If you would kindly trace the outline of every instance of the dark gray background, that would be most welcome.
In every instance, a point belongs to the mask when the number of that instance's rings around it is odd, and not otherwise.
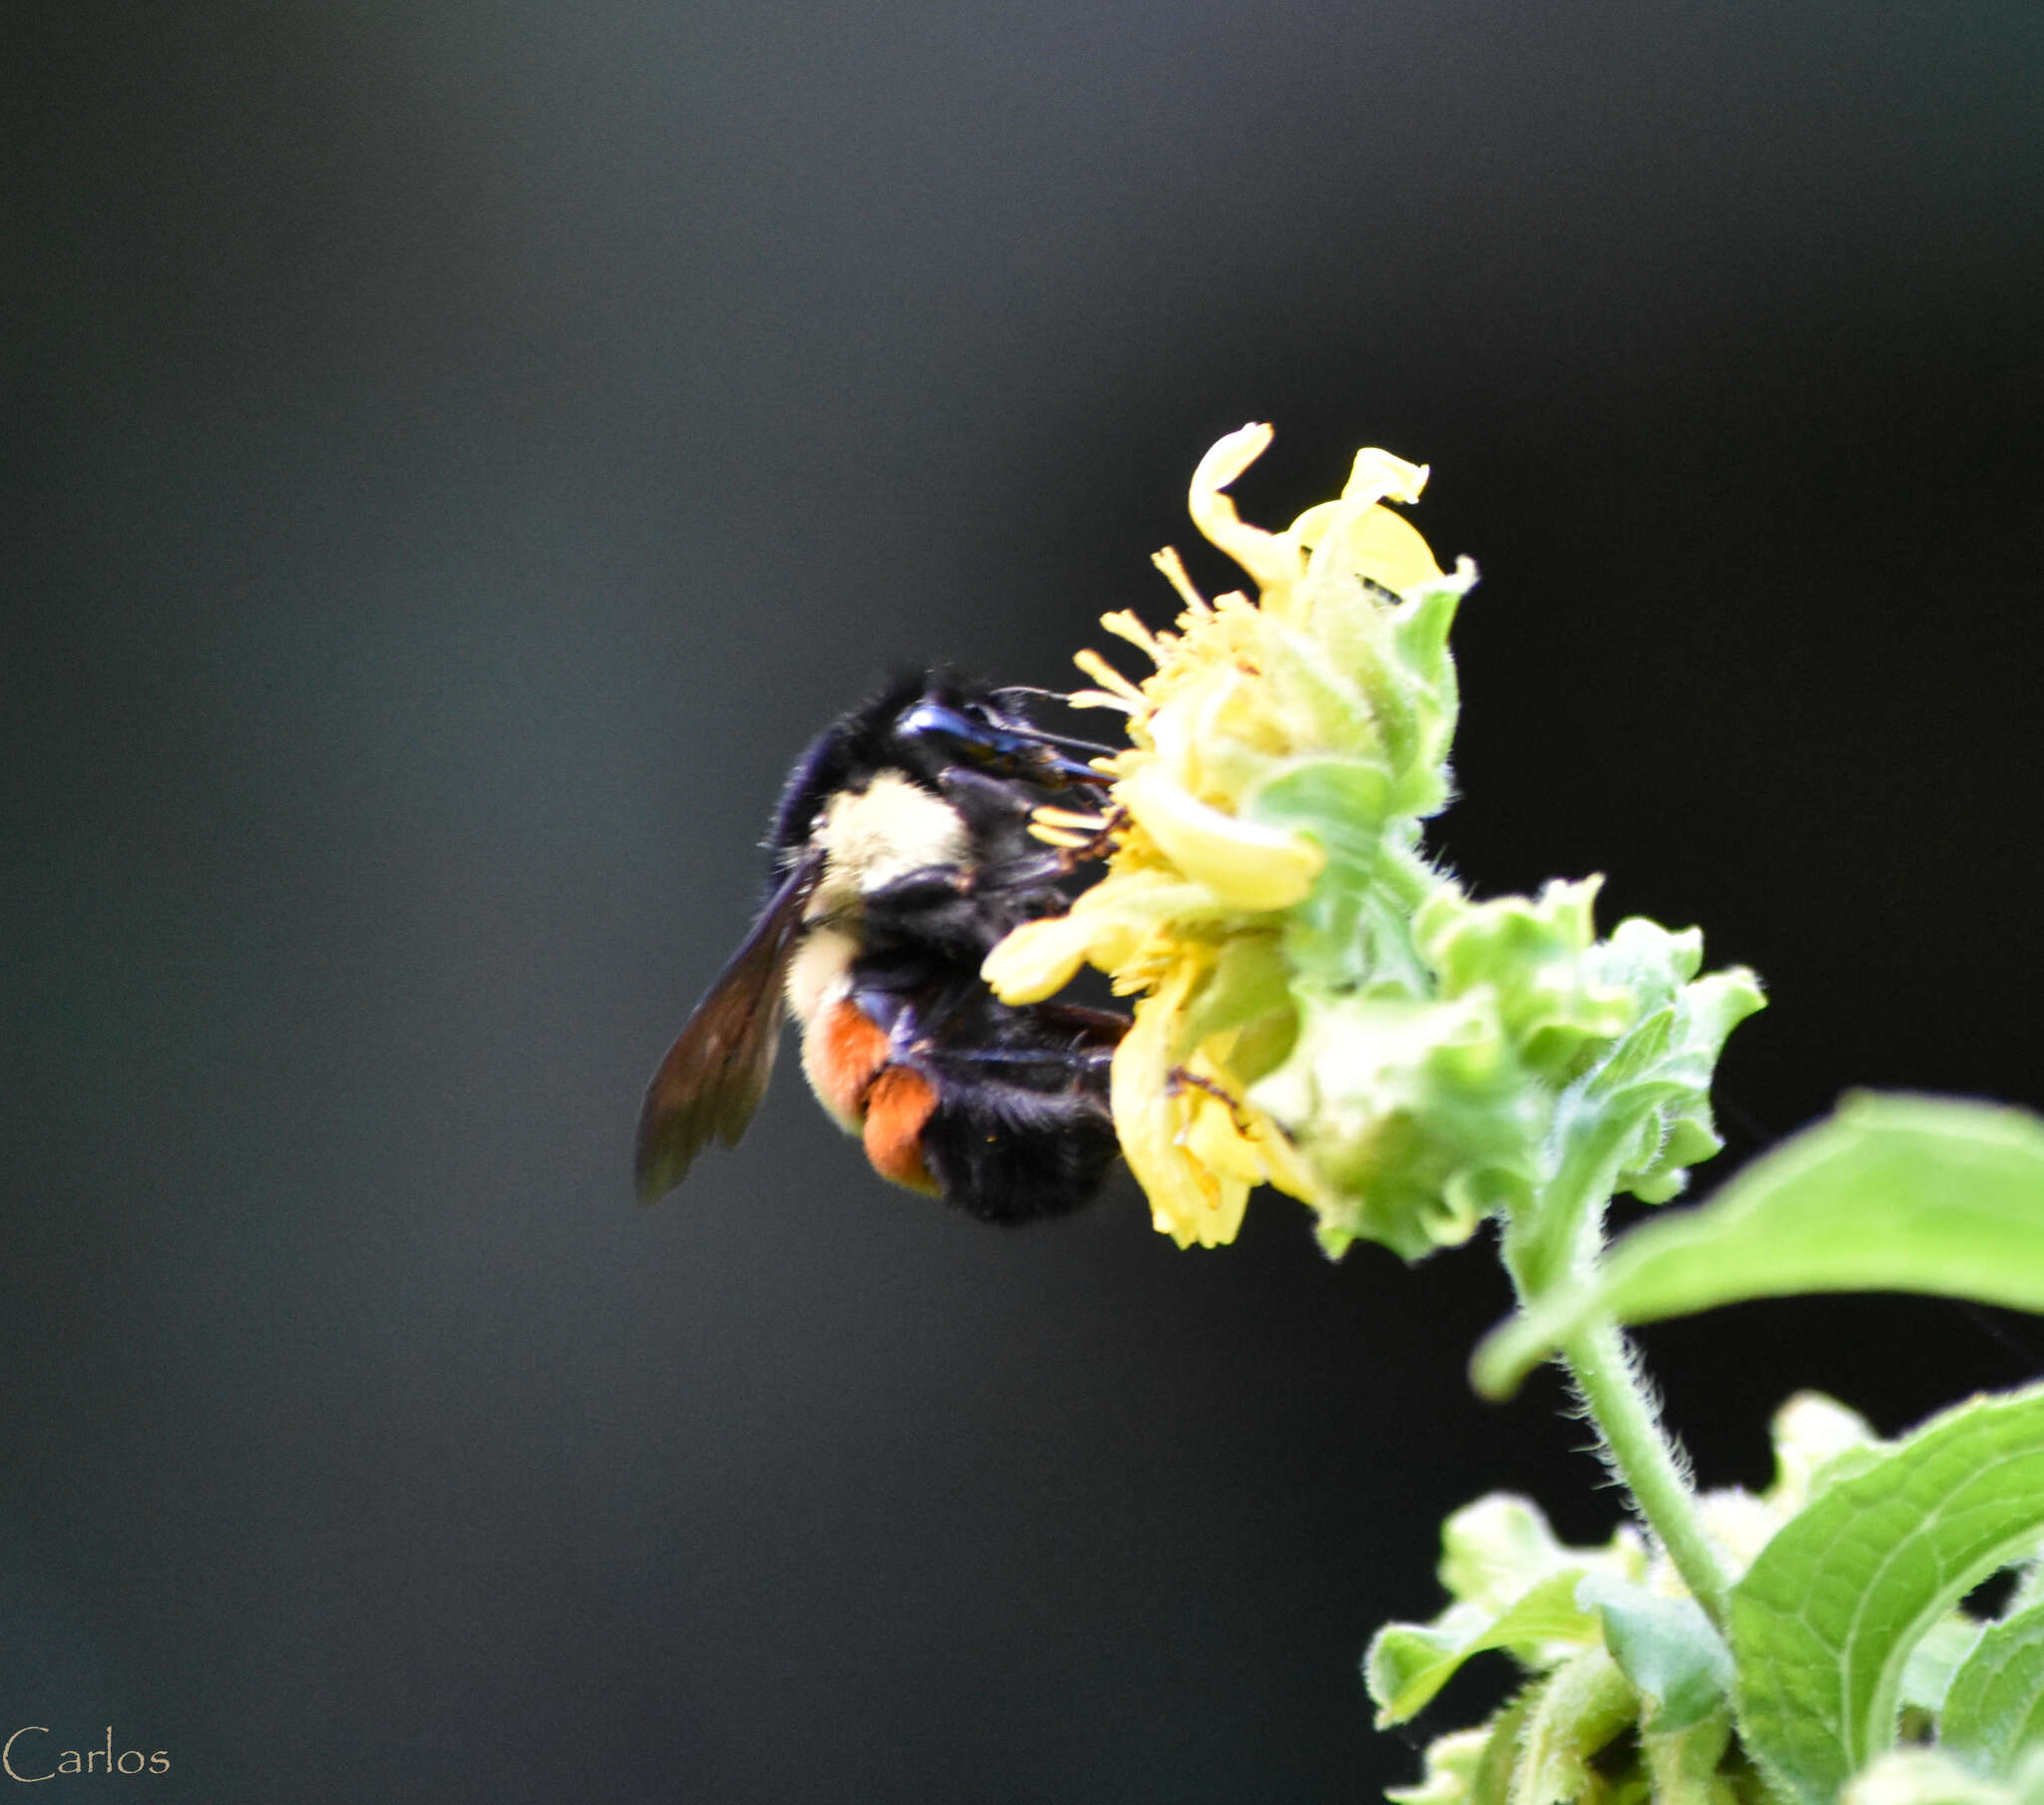
[[[1736,1038],[1722,1083],[1736,1159],[1863,1082],[2039,1101],[2035,870],[2042,27],[2027,5],[1006,5],[84,4],[6,10],[4,231],[5,1151],[0,1273],[0,1726],[170,1752],[172,1774],[65,1793],[170,1800],[1359,1800],[1416,1763],[1370,1729],[1353,1662],[1378,1619],[1433,1610],[1436,1520],[1491,1485],[1537,1491],[1574,1535],[1604,1535],[1614,1509],[1549,1383],[1502,1411],[1467,1397],[1460,1362],[1503,1301],[1481,1250],[1408,1272],[1374,1248],[1326,1265],[1293,1203],[1260,1199],[1237,1249],[1179,1254],[1125,1187],[1070,1224],[1001,1235],[880,1186],[785,1073],[751,1139],[654,1212],[629,1200],[628,1141],[643,1079],[750,915],[761,822],[793,750],[887,667],[946,656],[1007,680],[1060,681],[1103,608],[1172,609],[1147,554],[1189,537],[1182,492],[1201,450],[1250,417],[1279,429],[1243,502],[1273,523],[1336,488],[1359,443],[1435,464],[1423,530],[1484,569],[1459,636],[1468,721],[1440,846],[1482,891],[1605,869],[1608,909],[1706,925],[1714,959],[1756,964],[1776,1001]],[[1649,1338],[1707,1479],[1763,1481],[1765,1416],[1798,1382],[1831,1386],[1895,1430],[1951,1394],[2044,1365],[1948,1305],[1878,1300],[1744,1309]]]

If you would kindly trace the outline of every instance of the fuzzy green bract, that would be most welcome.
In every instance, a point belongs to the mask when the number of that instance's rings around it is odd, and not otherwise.
[[[1708,1090],[1726,1035],[1763,1002],[1752,974],[1733,970],[1700,978],[1702,938],[1631,918],[1598,941],[1592,915],[1599,879],[1549,883],[1539,896],[1473,900],[1453,881],[1435,875],[1403,932],[1358,930],[1372,919],[1367,889],[1336,909],[1328,887],[1368,867],[1360,855],[1331,858],[1313,896],[1295,910],[1311,924],[1285,943],[1296,970],[1329,913],[1343,917],[1347,955],[1373,948],[1368,970],[1339,985],[1293,982],[1299,1028],[1287,1061],[1254,1087],[1251,1100],[1289,1131],[1321,1185],[1319,1238],[1335,1254],[1357,1238],[1376,1239],[1410,1260],[1466,1239],[1483,1215],[1527,1211],[1541,1187],[1587,1148],[1611,1164],[1611,1186],[1660,1202],[1680,1190],[1689,1166],[1719,1150]],[[1289,818],[1323,844],[1338,847],[1357,836],[1341,822],[1307,818],[1302,809]],[[1565,1256],[1566,1231],[1551,1257]]]
[[[1360,696],[1346,754],[1302,761],[1261,784],[1245,812],[1261,824],[1288,827],[1318,845],[1327,861],[1308,896],[1284,912],[1280,941],[1296,1029],[1287,1058],[1253,1085],[1249,1100],[1287,1131],[1315,1181],[1319,1239],[1332,1255],[1367,1237],[1411,1260],[1466,1239],[1484,1215],[1521,1210],[1586,1139],[1609,1140],[1618,1154],[1613,1185],[1657,1202],[1680,1190],[1687,1167],[1719,1150],[1707,1091],[1726,1034],[1762,1001],[1752,974],[1732,971],[1701,979],[1702,939],[1635,918],[1598,940],[1592,910],[1601,879],[1549,883],[1538,896],[1477,900],[1417,856],[1420,822],[1444,803],[1458,692],[1445,633],[1474,576],[1467,566],[1388,605],[1368,590],[1330,585],[1316,596],[1313,630]]]
[[[1444,1527],[1440,1578],[1455,1601],[1429,1625],[1390,1623],[1375,1636],[1364,1659],[1365,1684],[1377,1706],[1379,1728],[1406,1721],[1425,1707],[1468,1658],[1491,1649],[1508,1652],[1529,1668],[1547,1667],[1600,1639],[1596,1616],[1577,1601],[1577,1586],[1593,1572],[1623,1582],[1645,1576],[1646,1551],[1637,1537],[1623,1530],[1603,1549],[1569,1549],[1558,1542],[1538,1508],[1526,1500],[1500,1495],[1482,1500],[1453,1515]]]
[[[1595,1608],[1603,1618],[1604,1638],[1617,1664],[1651,1706],[1647,1718],[1656,1733],[1692,1730],[1725,1710],[1734,1676],[1731,1652],[1692,1598],[1663,1596],[1605,1574],[1592,1573],[1577,1585],[1577,1602]]]

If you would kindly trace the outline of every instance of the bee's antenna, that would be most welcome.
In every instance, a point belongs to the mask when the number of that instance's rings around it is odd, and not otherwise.
[[[1032,723],[1025,728],[1012,729],[1018,737],[1035,739],[1047,743],[1100,756],[1114,756],[1119,749],[1106,744],[1046,730]]]
[[[1029,737],[1051,744],[1100,756],[1113,756],[1119,748],[1075,736],[1059,733],[1045,728],[1032,720],[1024,718],[1010,728],[1020,737]],[[1011,697],[1032,697],[1048,699],[1070,706],[1069,696],[1064,692],[1030,685],[1006,685],[989,692],[998,700],[1005,701]]]
[[[1056,700],[1065,703],[1069,703],[1068,693],[1038,686],[1017,684],[1000,686],[990,692],[996,697],[1025,696]]]

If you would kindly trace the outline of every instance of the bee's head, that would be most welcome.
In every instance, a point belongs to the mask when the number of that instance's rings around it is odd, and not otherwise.
[[[933,794],[956,793],[958,777],[969,772],[988,783],[1054,793],[1107,781],[1075,754],[1101,749],[1045,732],[1008,701],[1017,691],[993,690],[937,673],[906,675],[867,703],[838,720],[808,747],[790,774],[767,843],[780,859],[805,842],[834,794],[866,789],[880,773],[893,770]]]

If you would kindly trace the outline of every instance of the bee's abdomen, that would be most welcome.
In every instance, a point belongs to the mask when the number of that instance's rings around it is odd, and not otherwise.
[[[900,1186],[935,1195],[940,1188],[928,1170],[922,1148],[922,1133],[937,1106],[936,1089],[920,1074],[904,1066],[889,1066],[878,1073],[868,1089],[862,1140],[870,1163],[880,1176]]]
[[[869,1161],[879,1175],[897,1184],[926,1193],[938,1191],[921,1151],[921,1135],[938,1103],[934,1085],[910,1068],[890,1063],[890,1036],[852,1000],[845,997],[821,1008],[804,1035],[803,1066],[821,1103],[847,1131],[861,1134]]]
[[[803,1031],[803,1069],[820,1102],[848,1132],[859,1132],[866,1111],[867,1094],[889,1059],[889,1036],[850,999],[840,999],[823,1006]]]

